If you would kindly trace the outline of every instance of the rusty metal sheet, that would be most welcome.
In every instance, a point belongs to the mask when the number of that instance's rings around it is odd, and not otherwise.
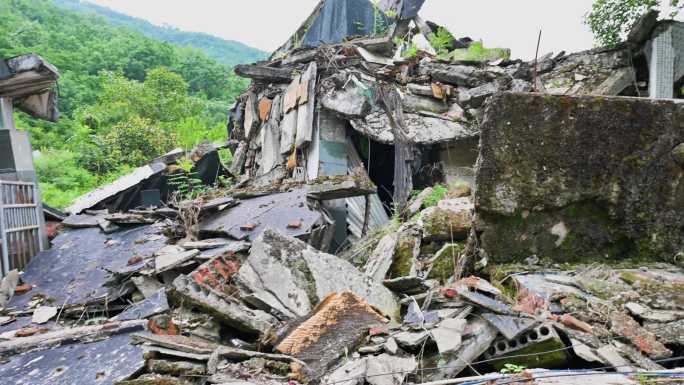
[[[240,205],[228,210],[214,214],[201,221],[199,230],[206,233],[226,235],[239,240],[253,240],[268,227],[272,228],[290,236],[299,237],[309,234],[313,226],[321,221],[322,214],[309,208],[307,202],[308,189],[301,189],[290,192],[269,195],[241,201]],[[302,221],[302,226],[298,228],[289,228],[288,224],[294,221]],[[244,226],[248,224],[256,226]]]
[[[310,80],[305,80],[307,81],[302,81],[297,88],[297,93],[298,103],[299,105],[303,105],[307,103],[309,99],[308,91],[309,89],[309,84]]]
[[[273,103],[272,99],[264,98],[260,100],[259,105],[259,113],[260,119],[263,123],[264,122],[269,118]]]
[[[27,267],[22,278],[25,282],[36,286],[26,294],[13,297],[8,306],[20,308],[25,306],[36,293],[54,299],[54,304],[61,305],[68,300],[68,304],[77,304],[100,300],[109,293],[109,289],[104,285],[113,278],[113,274],[128,274],[144,267],[144,262],[128,265],[130,259],[136,256],[149,257],[166,243],[166,237],[158,234],[159,229],[152,226],[142,226],[107,235],[101,232],[99,228],[77,229],[66,231],[54,239],[52,248],[37,255]]]
[[[131,345],[130,333],[122,333],[96,342],[67,344],[48,350],[30,352],[15,356],[7,363],[0,365],[0,376],[3,385],[90,385],[94,384],[103,385],[112,385],[131,376],[143,368],[145,364],[142,350],[139,346]]]

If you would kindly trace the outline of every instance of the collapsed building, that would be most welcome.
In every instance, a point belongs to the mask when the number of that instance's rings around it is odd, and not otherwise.
[[[508,50],[483,48],[468,38],[444,39],[446,30],[419,17],[422,1],[327,0],[321,2],[290,39],[266,62],[238,66],[235,72],[254,81],[229,113],[229,147],[234,151],[231,165],[223,166],[216,152],[223,146],[202,145],[189,154],[176,150],[73,202],[51,249],[39,254],[22,273],[10,272],[0,287],[0,374],[9,384],[256,384],[297,383],[399,385],[403,383],[576,383],[637,384],[646,381],[677,381],[682,376],[684,311],[683,228],[684,110],[678,101],[637,97],[672,98],[681,86],[681,49],[676,43],[681,24],[658,20],[654,13],[643,16],[623,45],[573,54],[544,55],[533,63],[510,59]],[[214,184],[221,174],[231,185],[191,194],[176,183],[182,176]],[[195,163],[190,174],[176,165],[185,156]]]

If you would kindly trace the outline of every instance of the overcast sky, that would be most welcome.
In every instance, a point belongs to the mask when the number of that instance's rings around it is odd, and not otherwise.
[[[530,59],[534,57],[538,32],[542,29],[542,39],[540,55],[551,51],[556,52],[563,50],[571,52],[592,48],[593,40],[587,26],[583,24],[583,16],[590,9],[592,0],[427,0],[421,14],[424,18],[446,26],[458,37],[468,36],[476,40],[482,40],[487,47],[511,48],[513,58]],[[319,0],[95,0],[91,1],[126,14],[145,19],[155,24],[168,24],[184,30],[203,32],[227,39],[239,41],[251,46],[270,52],[280,46],[311,12]]]

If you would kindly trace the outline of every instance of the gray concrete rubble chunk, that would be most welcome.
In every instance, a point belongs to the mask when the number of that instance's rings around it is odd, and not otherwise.
[[[428,376],[431,381],[446,379],[455,377],[469,365],[485,352],[495,340],[497,335],[497,330],[481,319],[476,318],[469,323],[470,337],[464,340],[460,348],[452,353],[445,354],[445,358],[447,362],[441,369]]]
[[[476,138],[478,134],[477,128],[459,122],[455,122],[447,117],[440,118],[412,113],[404,113],[404,122],[406,126],[408,139],[413,143],[427,145],[432,144],[443,143],[472,138]],[[351,121],[352,127],[357,131],[367,136],[376,141],[387,144],[394,144],[394,137],[386,114],[378,112],[374,112],[361,119],[355,119]]]
[[[609,365],[614,367],[616,371],[621,372],[631,372],[637,369],[632,366],[630,362],[620,355],[617,349],[611,345],[605,345],[597,350],[596,353],[600,357],[602,361],[607,362]]]
[[[462,336],[465,330],[467,323],[466,319],[446,319],[439,323],[436,328],[432,329],[430,332],[432,338],[436,343],[440,354],[452,352],[458,349],[462,343]]]
[[[360,296],[387,315],[393,315],[397,305],[395,298],[389,290],[378,283],[373,282],[348,262],[329,254],[323,253],[294,238],[282,234],[272,229],[267,229],[254,242],[248,258],[239,270],[236,280],[242,297],[252,305],[267,311],[274,310],[281,317],[289,318],[305,316],[322,299],[333,293],[349,290]]]
[[[514,313],[510,307],[504,303],[486,296],[486,295],[473,291],[471,291],[466,288],[462,287],[457,287],[456,291],[463,299],[478,306],[489,310],[495,313],[500,314],[509,315]]]
[[[264,311],[251,309],[234,299],[216,291],[204,285],[199,284],[186,276],[182,275],[172,282],[179,295],[216,317],[228,325],[243,332],[265,335],[269,334],[277,325],[278,321],[272,316]]]
[[[430,332],[424,330],[422,331],[413,332],[411,331],[403,331],[398,333],[393,336],[399,346],[411,350],[420,349],[430,336]]]
[[[500,315],[489,313],[485,313],[481,316],[486,320],[502,334],[507,340],[513,340],[523,333],[531,329],[539,323],[534,319],[521,317]]]
[[[131,320],[146,319],[150,317],[164,312],[170,309],[167,298],[165,289],[162,288],[152,296],[132,305],[127,309],[112,319],[120,321]]]
[[[321,384],[352,385],[359,385],[365,383],[372,385],[401,385],[405,380],[406,376],[417,369],[418,363],[414,357],[401,358],[384,354],[376,356],[366,357],[348,362],[334,371],[330,374],[322,379]]]
[[[147,276],[138,276],[130,278],[138,290],[142,293],[144,298],[149,298],[157,294],[160,290],[164,288],[163,284],[154,278]]]
[[[187,251],[166,253],[162,253],[157,255],[155,261],[155,265],[156,273],[159,274],[168,270],[170,270],[188,261],[193,258],[199,254],[199,250],[189,250]]]
[[[580,341],[575,339],[570,339],[573,350],[577,356],[586,361],[589,362],[607,363],[598,356],[595,351],[585,344]]]
[[[79,214],[77,215],[71,215],[66,218],[61,222],[64,226],[72,228],[79,228],[98,227],[101,216],[96,216],[84,214]]]
[[[392,264],[397,241],[397,234],[393,232],[383,236],[376,247],[372,252],[364,269],[366,275],[374,282],[382,282],[385,278]]]
[[[388,353],[394,355],[397,353],[399,348],[395,338],[391,337],[387,339],[387,340],[383,345],[384,350]]]
[[[383,285],[394,292],[405,294],[415,294],[424,292],[430,289],[430,287],[425,279],[415,276],[409,276],[405,277],[400,277],[392,279],[388,279],[383,281]]]
[[[48,306],[40,306],[34,310],[32,318],[32,323],[38,324],[42,324],[46,323],[51,319],[57,315],[58,310],[56,307]]]
[[[19,274],[18,270],[12,270],[4,277],[0,283],[0,308],[4,307],[10,299],[14,294],[15,289],[18,284],[19,280]]]
[[[237,242],[230,239],[222,238],[213,238],[197,241],[192,241],[184,242],[182,245],[183,248],[189,250],[193,249],[202,250],[206,250],[218,248],[230,245]]]
[[[420,192],[410,203],[406,210],[406,217],[411,218],[421,210],[424,202],[426,198],[430,196],[435,190],[431,187],[427,187]]]
[[[321,99],[321,106],[346,118],[361,118],[371,112],[371,106],[368,99],[362,94],[362,90],[352,82],[349,82],[345,88],[341,90],[334,89],[325,94]]]
[[[625,308],[633,315],[647,322],[660,323],[666,323],[684,319],[684,311],[655,310],[634,302],[625,304]]]

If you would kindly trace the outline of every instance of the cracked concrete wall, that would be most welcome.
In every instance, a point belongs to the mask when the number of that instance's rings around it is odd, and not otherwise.
[[[476,228],[480,235],[481,246],[493,260],[504,262],[521,261],[533,255],[558,261],[585,261],[628,258],[670,261],[684,246],[684,219],[681,215],[684,205],[684,105],[664,100],[590,96],[577,97],[505,93],[496,96],[489,105],[483,125],[475,188]]]

